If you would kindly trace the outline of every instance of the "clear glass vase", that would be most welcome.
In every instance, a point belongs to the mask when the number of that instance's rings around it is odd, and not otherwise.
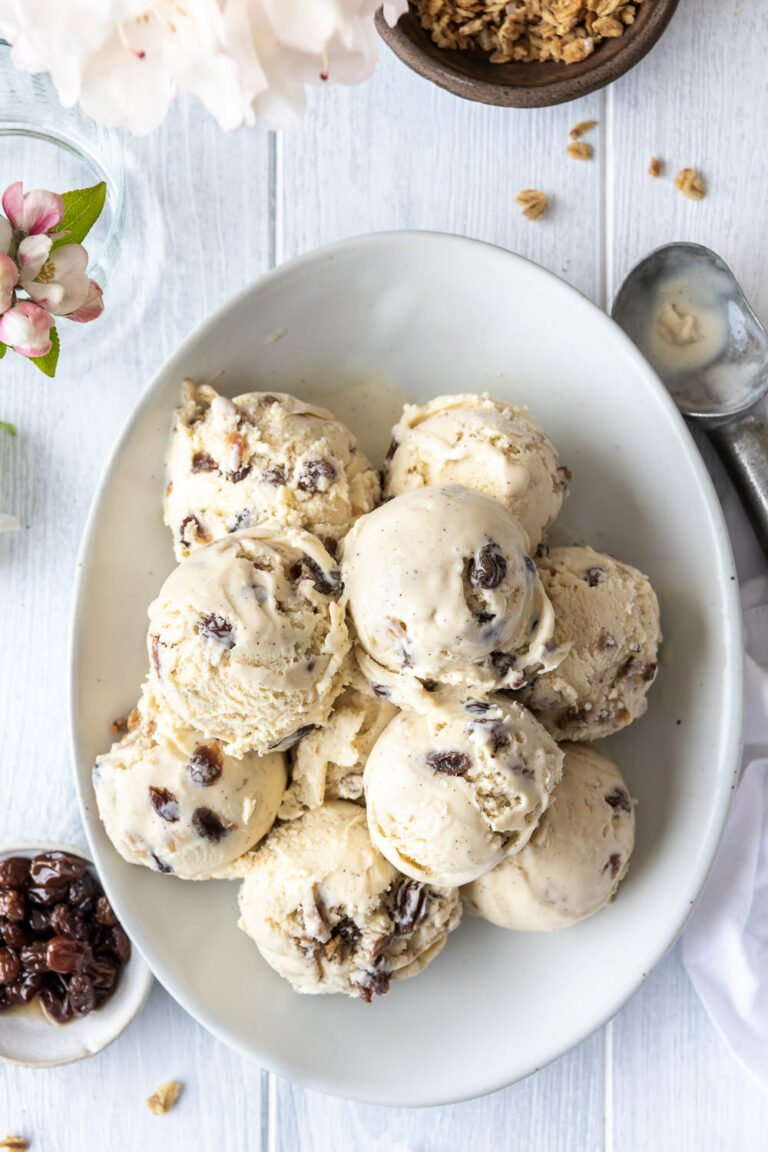
[[[26,191],[41,188],[62,192],[95,184],[103,180],[107,187],[105,209],[86,240],[89,257],[89,274],[103,284],[107,282],[118,258],[124,210],[124,172],[121,142],[118,135],[87,117],[78,106],[69,109],[61,106],[55,89],[47,74],[33,75],[17,70],[13,65],[10,46],[0,39],[0,191],[15,180],[23,179]]]

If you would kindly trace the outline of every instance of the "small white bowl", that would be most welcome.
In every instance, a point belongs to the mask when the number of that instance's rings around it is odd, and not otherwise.
[[[131,958],[121,972],[117,990],[101,1007],[87,1016],[73,1019],[60,1026],[48,1020],[36,1000],[29,1005],[0,1011],[0,1060],[10,1064],[39,1068],[68,1064],[93,1056],[104,1049],[117,1038],[138,1014],[144,1005],[152,984],[151,972],[133,944]],[[95,868],[91,854],[82,848],[66,844],[21,842],[0,847],[0,862],[11,856],[33,857],[42,852],[60,851],[86,860],[95,873]]]

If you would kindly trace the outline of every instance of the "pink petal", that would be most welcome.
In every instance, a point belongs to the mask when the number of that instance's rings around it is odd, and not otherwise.
[[[10,247],[13,235],[13,229],[9,221],[4,217],[0,216],[0,253],[6,254]]]
[[[14,229],[21,228],[24,206],[23,185],[20,180],[8,186],[3,194],[2,201],[3,210],[10,221]]]
[[[22,301],[0,317],[0,339],[20,354],[29,357],[45,356],[52,346],[48,333],[54,322],[53,317],[41,308],[29,301]]]
[[[99,317],[104,309],[103,295],[102,290],[95,280],[90,280],[89,294],[86,300],[82,306],[73,312],[68,314],[67,318],[74,321],[82,323],[89,322]]]
[[[14,289],[18,281],[18,270],[13,260],[8,256],[4,254],[0,254],[0,314],[6,311],[11,307]]]
[[[31,235],[53,231],[61,222],[65,213],[65,205],[61,196],[52,192],[43,190],[34,190],[24,196],[23,230]]]

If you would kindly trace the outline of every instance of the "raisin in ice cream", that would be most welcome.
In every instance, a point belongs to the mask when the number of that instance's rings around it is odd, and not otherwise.
[[[657,648],[661,638],[658,601],[647,577],[636,569],[588,547],[554,548],[538,562],[539,573],[555,613],[554,643],[561,645],[570,640],[570,651],[557,669],[537,676],[522,692],[522,698],[557,740],[596,740],[622,728],[646,712],[646,695],[657,674]]]
[[[395,707],[388,702],[377,699],[362,680],[359,686],[349,685],[338,698],[326,724],[305,736],[292,751],[292,781],[280,808],[280,819],[294,819],[305,810],[319,807],[325,800],[342,799],[363,803],[363,772],[368,756],[378,737],[396,713]]]
[[[563,776],[534,834],[522,850],[462,890],[468,908],[508,930],[551,931],[565,928],[591,915],[611,901],[627,870],[635,839],[634,807],[627,787],[617,766],[588,744],[564,744]]]
[[[99,813],[111,842],[125,860],[194,881],[227,875],[228,866],[263,839],[274,821],[286,786],[285,756],[275,752],[262,757],[250,752],[238,760],[226,754],[220,743],[171,720],[158,725],[159,704],[150,691],[143,694],[135,727],[97,759],[92,775]]]
[[[320,536],[331,551],[356,518],[372,509],[379,499],[379,476],[369,464],[350,430],[328,410],[310,405],[289,394],[253,392],[228,400],[208,385],[197,386],[187,381],[176,413],[166,458],[168,484],[164,502],[165,523],[171,528],[176,556],[179,561],[196,548],[234,531],[272,520],[287,526],[304,528]]]
[[[149,610],[148,644],[153,688],[179,720],[210,738],[218,739],[232,756],[287,747],[313,725],[324,722],[343,683],[344,667],[350,644],[342,607],[337,603],[341,590],[339,570],[318,539],[305,531],[274,526],[239,532],[194,552],[168,578]]]
[[[356,633],[358,665],[378,693],[405,707],[422,707],[429,703],[429,694],[441,688],[464,695],[522,686],[530,667],[554,668],[563,655],[551,641],[555,625],[553,612],[528,551],[527,538],[518,520],[498,503],[477,492],[456,484],[415,490],[395,498],[357,522],[344,541],[342,567],[348,611]]]
[[[368,1001],[388,991],[391,981],[419,974],[440,951],[448,934],[460,921],[461,907],[458,892],[412,881],[401,875],[370,843],[364,809],[345,801],[332,801],[274,830],[254,855],[240,893],[241,928],[253,938],[265,960],[299,992],[307,993],[342,993]]]
[[[519,519],[528,535],[530,548],[535,549],[549,526],[556,518],[567,490],[568,470],[558,467],[558,455],[549,439],[525,409],[493,399],[486,394],[461,394],[437,397],[423,406],[405,405],[400,421],[394,426],[386,470],[385,495],[391,496],[422,487],[454,482],[479,491],[501,503]]]
[[[448,887],[468,883],[525,846],[547,805],[561,772],[563,754],[539,723],[521,705],[500,701],[445,705],[424,714],[401,712],[386,728],[370,753],[364,775],[368,819],[372,842],[400,870],[415,879]]]

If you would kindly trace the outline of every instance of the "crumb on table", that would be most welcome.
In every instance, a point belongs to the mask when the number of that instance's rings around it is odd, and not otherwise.
[[[545,193],[537,189],[528,189],[520,192],[516,198],[516,203],[522,207],[524,216],[531,220],[535,220],[541,217],[547,209],[548,203],[548,199]]]
[[[674,179],[675,186],[688,198],[694,200],[702,200],[706,195],[706,188],[703,181],[694,168],[683,168]]]
[[[573,142],[567,145],[567,152],[570,158],[580,160],[588,160],[592,159],[593,153],[593,149],[591,145],[583,141]]]
[[[162,1115],[170,1111],[177,1101],[180,1095],[182,1086],[179,1082],[169,1081],[160,1085],[154,1094],[147,1099],[147,1106],[154,1115]]]
[[[649,168],[648,170],[650,175],[655,178],[660,177],[662,169],[662,163],[656,156],[652,156]]]
[[[593,120],[586,120],[578,123],[571,129],[569,134],[572,141],[580,140],[581,136],[591,131],[596,127],[598,122]]]
[[[25,1152],[30,1147],[29,1143],[25,1138],[8,1134],[4,1140],[0,1141],[0,1149],[8,1150],[8,1152]]]

